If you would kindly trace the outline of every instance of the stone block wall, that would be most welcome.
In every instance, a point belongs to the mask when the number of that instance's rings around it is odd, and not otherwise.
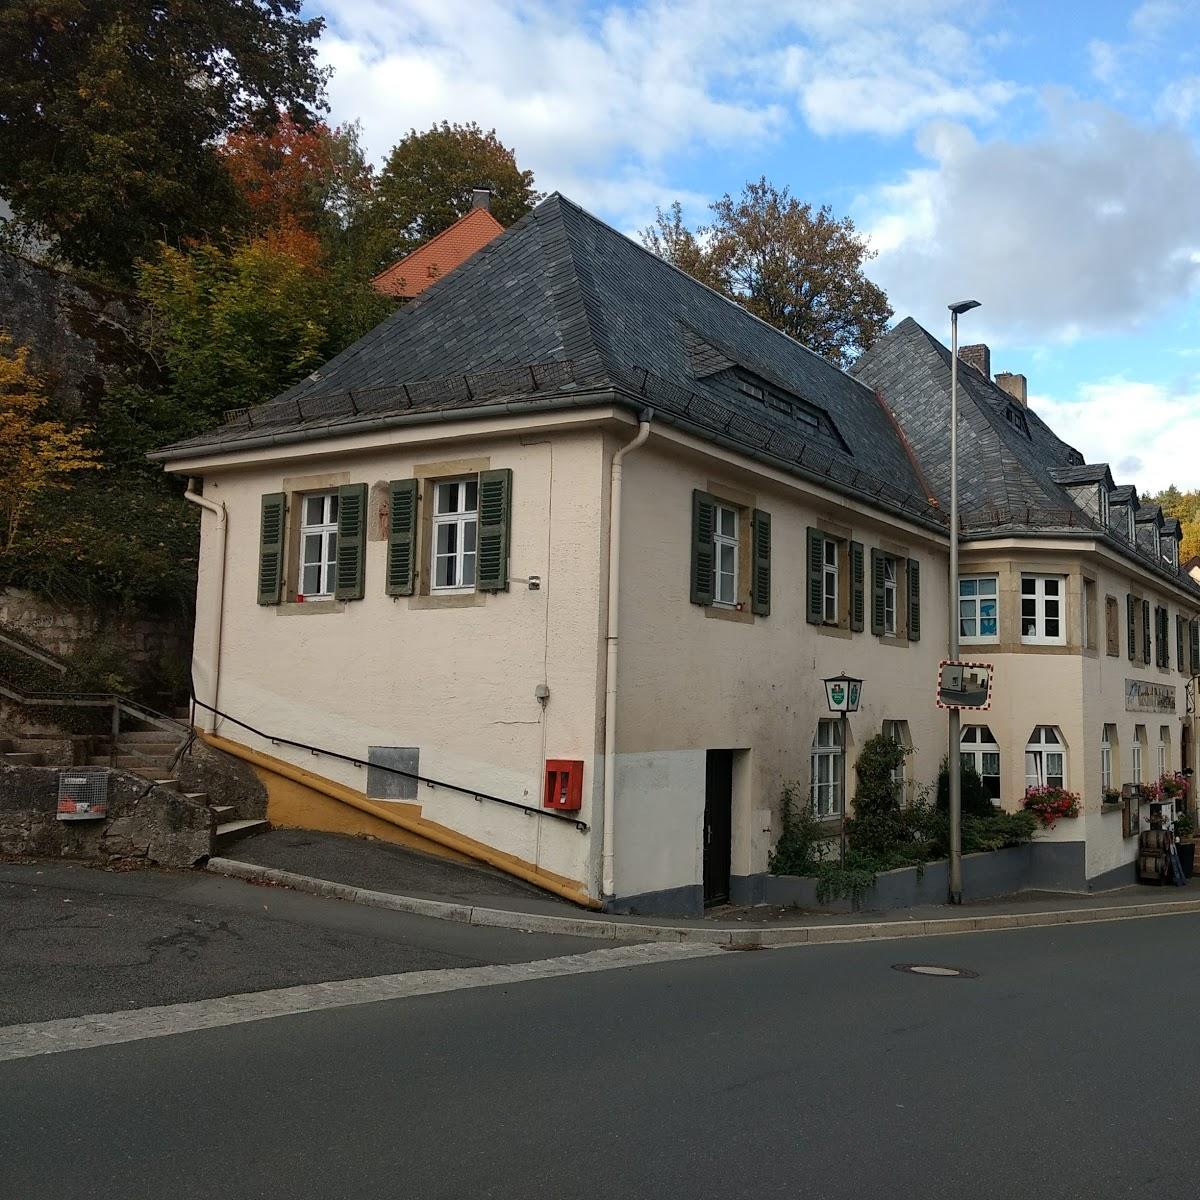
[[[179,620],[160,620],[144,617],[129,618],[100,615],[87,608],[62,605],[21,589],[0,587],[0,630],[10,628],[52,654],[67,659],[99,638],[123,650],[132,671],[154,667],[163,660],[186,661],[190,653],[191,631]]]
[[[96,861],[106,865],[138,864],[190,868],[210,853],[214,817],[206,804],[120,771],[108,771],[108,816],[88,821],[60,821],[56,818],[58,771],[51,768],[0,765],[0,857],[72,858]]]

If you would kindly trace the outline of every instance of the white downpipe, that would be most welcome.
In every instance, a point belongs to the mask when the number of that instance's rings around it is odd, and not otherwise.
[[[212,647],[209,674],[211,694],[206,701],[216,710],[219,706],[219,680],[223,623],[226,559],[227,512],[224,504],[212,501],[194,490],[196,480],[190,478],[183,498],[215,516],[217,521],[216,602],[209,608],[209,643]],[[203,709],[198,716],[202,730],[215,733],[217,722],[216,714]]]
[[[606,683],[604,737],[602,894],[608,898],[615,894],[614,848],[615,776],[617,680],[619,623],[619,579],[623,458],[644,444],[650,433],[653,410],[646,409],[641,415],[638,432],[634,438],[615,452],[611,465],[608,558],[607,636],[605,679]]]

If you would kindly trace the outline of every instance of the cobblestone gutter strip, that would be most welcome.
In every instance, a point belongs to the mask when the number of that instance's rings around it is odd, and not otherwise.
[[[929,920],[726,928],[698,923],[677,926],[640,924],[595,918],[572,918],[478,907],[364,889],[225,858],[211,858],[206,869],[215,873],[375,907],[480,926],[626,942],[698,942],[730,946],[771,946],[836,943],[863,940],[905,938],[1132,919],[1200,911],[1200,900],[1158,901],[1080,909],[957,917]]]

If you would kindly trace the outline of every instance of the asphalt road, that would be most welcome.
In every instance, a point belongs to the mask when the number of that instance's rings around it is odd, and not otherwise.
[[[605,943],[479,928],[368,908],[195,872],[146,871],[117,873],[68,864],[0,864],[0,1026],[149,1006],[336,979],[533,960],[582,951]],[[11,1200],[5,1192],[0,1164],[0,1200]]]
[[[1193,1196],[1200,1171],[1195,1094],[1200,1068],[1195,1032],[1200,980],[1200,915],[1103,924],[740,953],[335,1009],[0,1064],[0,1193],[10,1198],[416,1198],[835,1197],[1140,1198]],[[892,969],[906,960],[969,968],[978,978],[919,977]]]

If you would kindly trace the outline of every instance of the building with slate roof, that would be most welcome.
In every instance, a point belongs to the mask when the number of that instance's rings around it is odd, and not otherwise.
[[[254,762],[269,785],[272,821],[384,835],[435,851],[481,858],[581,903],[642,912],[698,912],[706,903],[779,897],[781,884],[766,873],[785,784],[800,781],[830,836],[838,831],[856,748],[881,731],[909,747],[902,790],[934,780],[946,730],[932,697],[946,630],[948,352],[911,321],[903,322],[849,375],[651,254],[557,194],[295,387],[157,455],[168,470],[191,477],[204,514],[194,673],[201,725],[212,744]],[[964,368],[965,557],[997,586],[975,606],[1000,631],[987,656],[1003,660],[988,743],[971,744],[1004,806],[1020,804],[1028,771],[1061,770],[1085,797],[1085,815],[1035,849],[1028,886],[1086,886],[1131,873],[1132,849],[1100,808],[1098,707],[1079,714],[1091,676],[1117,709],[1125,694],[1100,644],[1122,578],[1136,598],[1192,622],[1200,593],[1166,558],[1173,535],[1035,416],[983,375]],[[845,671],[866,681],[847,747],[827,710],[822,678]],[[1150,681],[1174,691],[1170,764],[1181,759],[1184,673],[1168,663]],[[1027,562],[1037,568],[1037,640],[1015,633]],[[1025,754],[1028,721],[1061,737]]]

